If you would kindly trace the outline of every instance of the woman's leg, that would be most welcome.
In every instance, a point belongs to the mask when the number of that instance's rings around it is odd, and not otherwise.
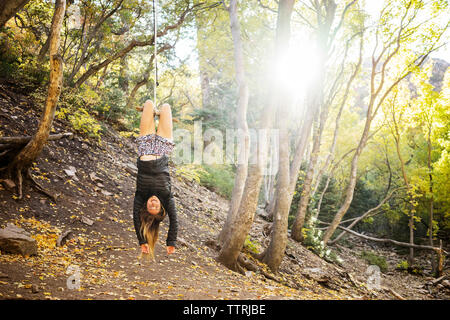
[[[153,103],[151,100],[148,100],[144,103],[143,110],[140,122],[140,136],[143,136],[149,134],[154,134],[155,132],[154,110]]]
[[[159,122],[157,130],[157,135],[158,135],[171,140],[173,139],[173,130],[172,115],[171,108],[169,104],[166,103],[161,106],[160,111],[159,118]]]

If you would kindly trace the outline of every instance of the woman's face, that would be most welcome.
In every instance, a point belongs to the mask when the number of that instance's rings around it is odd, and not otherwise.
[[[159,198],[154,195],[150,197],[147,202],[147,210],[151,215],[155,215],[159,213],[161,209],[161,204]]]

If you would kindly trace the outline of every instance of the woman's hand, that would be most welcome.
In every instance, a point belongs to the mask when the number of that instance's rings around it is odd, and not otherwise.
[[[170,254],[175,253],[175,247],[173,246],[167,246],[167,254]]]
[[[142,244],[141,247],[141,251],[143,254],[147,254],[149,253],[149,249],[148,244]]]

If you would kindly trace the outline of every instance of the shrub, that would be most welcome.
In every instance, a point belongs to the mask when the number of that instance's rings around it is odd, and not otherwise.
[[[175,174],[189,181],[194,182],[194,181],[200,184],[200,180],[201,176],[208,173],[203,169],[203,167],[198,165],[192,164],[186,164],[184,165],[178,165],[176,168]]]
[[[341,265],[343,260],[333,251],[329,248],[327,248],[322,240],[323,236],[323,231],[316,228],[314,219],[312,219],[309,224],[306,225],[302,230],[304,240],[303,242],[307,249],[308,249],[316,254],[320,257],[329,262],[335,263]]]
[[[388,268],[387,263],[385,258],[377,255],[374,253],[370,251],[364,251],[361,253],[361,257],[369,263],[369,265],[377,265],[380,269],[381,272],[386,272]]]
[[[260,246],[258,242],[256,241],[252,242],[249,235],[248,234],[245,240],[244,247],[248,250],[252,252],[257,254],[259,253],[259,249],[258,249]]]
[[[396,268],[397,270],[406,271],[408,270],[409,266],[408,262],[405,260],[403,260],[397,264]]]
[[[203,165],[204,170],[200,174],[200,184],[230,200],[231,196],[234,184],[234,174],[230,166],[226,165]]]

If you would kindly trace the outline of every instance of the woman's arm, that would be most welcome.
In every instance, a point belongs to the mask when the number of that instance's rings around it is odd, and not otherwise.
[[[169,228],[166,243],[167,246],[171,246],[176,247],[177,234],[178,228],[177,216],[175,202],[174,198],[172,193],[170,193],[168,197],[167,203],[166,206],[167,215],[169,216]]]

